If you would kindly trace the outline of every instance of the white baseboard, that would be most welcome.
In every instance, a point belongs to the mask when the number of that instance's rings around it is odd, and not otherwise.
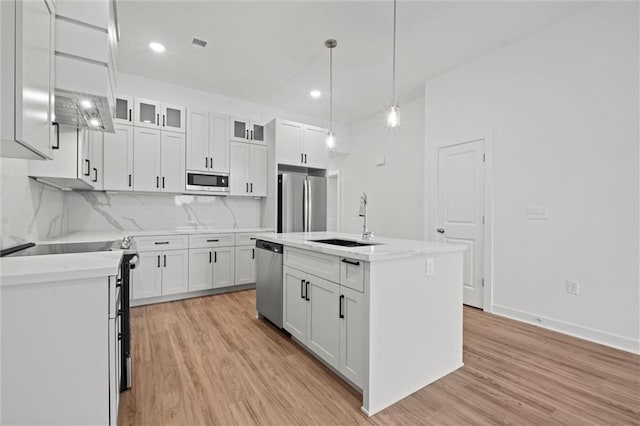
[[[640,341],[631,339],[573,324],[542,316],[494,304],[491,307],[491,312],[498,315],[530,324],[600,344],[635,354],[640,354]]]

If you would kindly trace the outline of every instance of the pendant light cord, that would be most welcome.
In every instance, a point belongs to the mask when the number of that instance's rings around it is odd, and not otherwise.
[[[330,48],[330,121],[329,132],[333,134],[333,93],[332,74],[333,67],[332,64],[332,56],[333,48]]]
[[[393,17],[393,56],[392,79],[392,106],[396,106],[396,19],[396,6],[397,0],[394,0]]]

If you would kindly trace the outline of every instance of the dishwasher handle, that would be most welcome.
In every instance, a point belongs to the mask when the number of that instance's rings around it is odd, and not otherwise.
[[[283,246],[280,244],[274,243],[267,241],[258,239],[257,241],[256,239],[256,248],[261,249],[272,252],[281,254],[283,251]]]

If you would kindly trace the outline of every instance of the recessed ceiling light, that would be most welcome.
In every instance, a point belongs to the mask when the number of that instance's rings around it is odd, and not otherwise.
[[[84,100],[81,100],[81,106],[86,109],[88,109],[92,107],[92,102],[86,99],[82,99]]]
[[[100,126],[100,122],[97,118],[93,118],[89,120],[89,124],[95,127]]]
[[[315,99],[320,98],[322,94],[320,90],[314,89],[315,90],[311,90],[309,94],[310,94],[311,97]]]
[[[153,51],[158,52],[163,52],[166,50],[164,46],[162,44],[155,42],[151,42],[150,41],[149,46]]]

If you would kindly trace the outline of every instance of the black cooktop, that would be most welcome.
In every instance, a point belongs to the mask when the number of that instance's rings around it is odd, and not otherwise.
[[[13,257],[22,256],[46,255],[93,252],[109,251],[119,246],[113,241],[105,241],[101,242],[73,243],[39,244],[29,243],[0,251],[0,257],[9,256]]]

